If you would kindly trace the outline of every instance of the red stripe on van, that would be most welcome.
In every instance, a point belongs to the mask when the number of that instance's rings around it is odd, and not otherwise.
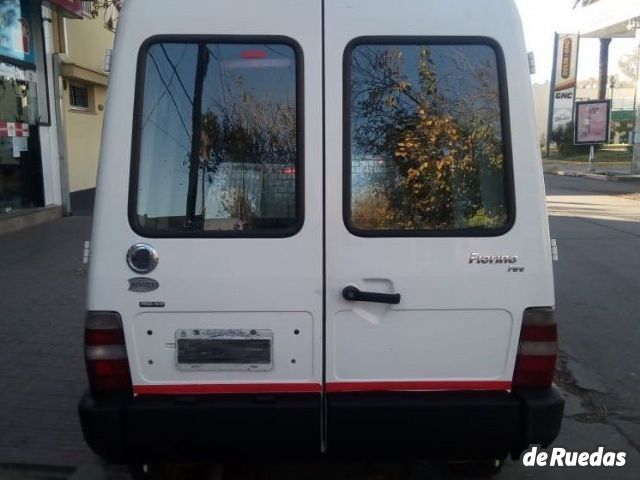
[[[194,384],[172,385],[137,385],[133,387],[134,394],[139,395],[188,395],[211,394],[240,394],[244,393],[248,394],[261,393],[320,393],[322,389],[320,384],[308,383],[281,383],[279,384]]]
[[[397,382],[345,382],[327,383],[326,388],[327,393],[348,392],[364,392],[387,391],[468,391],[472,390],[481,391],[502,391],[511,389],[511,381],[402,381]]]

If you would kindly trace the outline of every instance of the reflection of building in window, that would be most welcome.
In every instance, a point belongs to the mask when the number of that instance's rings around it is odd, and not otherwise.
[[[72,108],[82,110],[90,110],[89,87],[85,85],[71,84],[69,87],[70,105]]]

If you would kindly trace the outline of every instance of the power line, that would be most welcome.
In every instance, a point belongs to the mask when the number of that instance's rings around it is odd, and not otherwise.
[[[175,65],[173,63],[165,48],[164,44],[160,44],[162,50],[168,62],[172,68],[175,75],[179,83],[190,102],[193,106],[193,99],[192,99],[183,83]]]
[[[165,89],[153,106],[150,110],[148,114],[143,123],[143,129],[144,129],[155,110],[166,95],[168,91],[165,87]],[[181,63],[183,58],[186,53],[188,47],[186,45],[177,64],[178,65]],[[175,73],[173,73],[170,78],[168,83],[170,87],[175,77]]]
[[[151,52],[149,52],[149,56],[152,60],[155,66],[159,76],[160,81],[162,82],[166,89],[168,94],[170,97],[178,115],[178,117],[188,137],[191,141],[191,134],[188,129],[184,120],[180,112],[180,109],[175,98],[172,93],[169,86],[164,78],[157,62],[155,58]]]
[[[152,120],[149,120],[149,124],[150,123],[163,133],[170,139],[174,141],[177,145],[183,149],[188,153],[189,153],[189,148],[182,144],[182,143],[179,139],[174,136],[166,129],[157,123]]]

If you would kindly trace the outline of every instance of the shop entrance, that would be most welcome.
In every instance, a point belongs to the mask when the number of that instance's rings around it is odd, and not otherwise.
[[[43,193],[42,166],[39,141],[37,84],[22,78],[24,74],[20,69],[10,67],[12,75],[0,76],[0,215],[27,208],[41,207],[44,203]]]

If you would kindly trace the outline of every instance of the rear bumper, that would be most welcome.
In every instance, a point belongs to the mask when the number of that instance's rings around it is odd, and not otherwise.
[[[548,445],[556,438],[560,428],[564,405],[564,401],[558,390],[554,388],[549,390],[514,393],[504,392],[402,392],[370,394],[345,394],[328,398],[328,410],[334,414],[328,416],[329,451],[349,452],[358,456],[375,452],[394,457],[407,455],[447,460],[477,460],[503,458],[509,454],[518,455],[531,444]]]
[[[156,396],[96,398],[87,393],[80,402],[79,413],[85,439],[95,453],[112,463],[122,463],[144,461],[193,461],[228,457],[237,455],[268,456],[287,454],[293,457],[302,457],[319,451],[321,432],[320,418],[321,400],[320,394]]]
[[[322,400],[319,394],[184,396],[154,396],[95,398],[86,393],[78,406],[85,440],[97,454],[111,463],[208,460],[243,455],[277,458],[316,456],[320,453]],[[554,440],[560,429],[564,402],[556,388],[541,391],[507,392],[412,392],[328,394],[326,401],[327,423],[326,454],[345,457],[415,457],[450,460],[489,459],[519,453],[532,444],[546,446]]]

